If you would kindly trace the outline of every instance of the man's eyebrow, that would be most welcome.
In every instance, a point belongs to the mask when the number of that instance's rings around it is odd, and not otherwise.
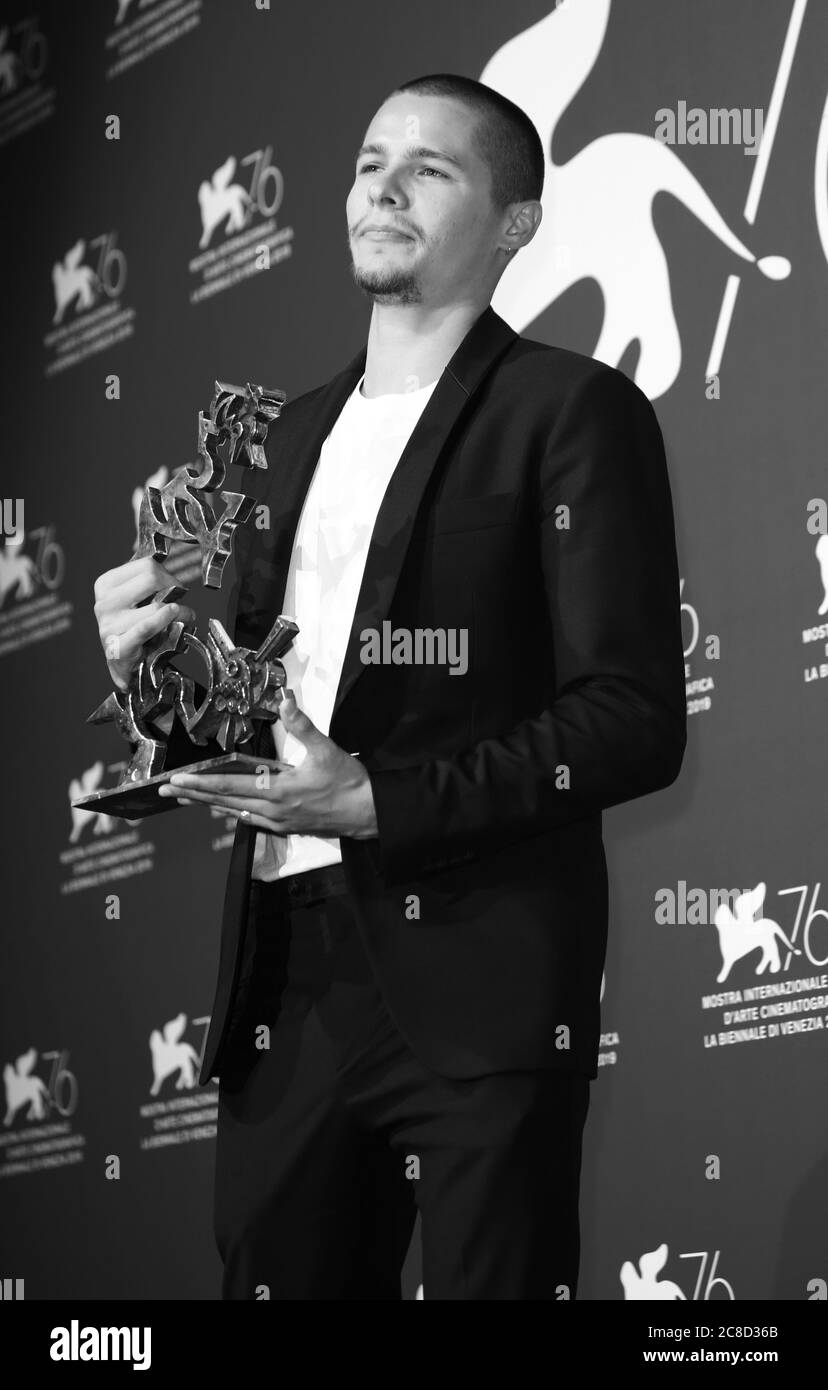
[[[406,148],[403,152],[405,158],[412,159],[430,158],[449,163],[459,168],[463,167],[461,161],[451,154],[428,147],[419,145],[413,145]],[[358,150],[356,158],[358,159],[367,154],[385,154],[388,146],[383,142],[375,142],[363,146]]]

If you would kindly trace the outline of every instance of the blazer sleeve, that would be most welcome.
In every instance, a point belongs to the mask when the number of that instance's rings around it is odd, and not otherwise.
[[[620,371],[602,365],[570,393],[551,432],[537,479],[537,528],[555,675],[549,705],[496,736],[486,737],[453,756],[440,756],[406,768],[368,770],[375,803],[379,864],[387,883],[467,859],[668,786],[679,774],[686,743],[686,707],[678,567],[671,491],[661,431],[649,399]]]

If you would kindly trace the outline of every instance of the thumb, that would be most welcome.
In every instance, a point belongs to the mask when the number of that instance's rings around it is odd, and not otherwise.
[[[322,738],[323,736],[306,713],[298,707],[293,690],[285,687],[279,713],[285,728],[302,742],[309,743],[315,736]]]

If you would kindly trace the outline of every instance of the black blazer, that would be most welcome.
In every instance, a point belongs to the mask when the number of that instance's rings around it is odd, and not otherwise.
[[[377,516],[330,726],[330,737],[365,763],[372,782],[379,836],[370,840],[341,839],[343,862],[358,924],[385,1001],[406,1041],[426,1065],[446,1077],[466,1078],[494,1071],[538,1066],[597,1076],[600,988],[607,939],[608,899],[601,811],[672,784],[679,772],[686,743],[686,710],[677,560],[671,493],[660,429],[649,401],[625,375],[588,357],[521,337],[488,306],[472,326],[443,372],[401,456]],[[281,609],[295,530],[323,442],[365,367],[365,348],[331,382],[287,403],[267,442],[268,472],[258,476],[258,497],[270,506],[271,529],[238,528],[234,641],[255,649]],[[199,1082],[220,1074],[243,954],[255,829],[238,823],[224,902],[217,987]],[[365,665],[360,658],[363,629],[381,630],[385,619],[402,628],[457,628],[468,632],[468,671],[452,676],[448,665]]]

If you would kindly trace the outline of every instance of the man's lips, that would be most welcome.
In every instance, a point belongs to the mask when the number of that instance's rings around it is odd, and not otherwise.
[[[410,235],[397,229],[390,228],[370,227],[364,230],[360,235],[373,239],[412,239]]]

